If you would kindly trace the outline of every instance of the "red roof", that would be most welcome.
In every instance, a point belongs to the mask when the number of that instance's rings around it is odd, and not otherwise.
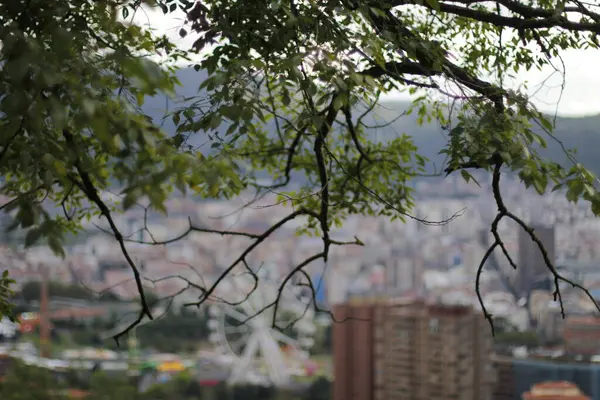
[[[522,398],[525,400],[535,400],[539,399],[548,400],[590,400],[590,397],[585,396],[575,384],[565,381],[546,381],[534,385],[529,392],[523,393]]]
[[[67,397],[70,398],[84,398],[90,395],[90,393],[82,390],[76,389],[68,389],[66,392]]]

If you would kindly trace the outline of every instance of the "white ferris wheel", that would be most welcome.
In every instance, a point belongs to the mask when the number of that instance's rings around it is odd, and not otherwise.
[[[256,289],[252,292],[255,282],[249,273],[235,275],[219,285],[219,294],[226,302],[216,300],[210,304],[208,325],[211,332],[209,340],[215,344],[218,353],[231,356],[231,366],[230,383],[261,383],[282,386],[288,384],[293,376],[303,375],[309,358],[308,350],[313,346],[316,327],[314,323],[314,310],[312,299],[301,295],[301,289],[289,281],[280,295],[275,319],[277,328],[273,327],[274,307],[264,308],[278,297],[280,284],[265,274],[260,275]]]

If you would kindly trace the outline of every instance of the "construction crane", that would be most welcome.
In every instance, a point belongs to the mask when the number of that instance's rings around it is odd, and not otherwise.
[[[38,313],[24,313],[19,316],[20,331],[23,333],[33,332],[35,328],[39,326],[40,354],[41,358],[49,358],[51,350],[51,340],[52,320],[87,317],[93,317],[105,314],[106,310],[101,307],[83,309],[75,307],[49,311],[49,270],[48,266],[40,263],[37,267],[37,272],[40,277],[40,301]]]
[[[38,264],[38,269],[41,273],[40,298],[40,356],[44,358],[49,358],[50,354],[50,322],[48,316],[48,267],[42,264]]]

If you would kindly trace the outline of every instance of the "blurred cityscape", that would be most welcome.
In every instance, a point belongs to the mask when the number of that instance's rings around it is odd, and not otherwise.
[[[439,399],[600,399],[600,321],[594,301],[582,290],[559,281],[565,319],[553,294],[557,284],[535,242],[517,225],[504,219],[497,230],[518,267],[515,271],[500,250],[486,264],[480,279],[480,297],[493,318],[494,333],[483,315],[475,284],[478,266],[493,239],[489,228],[497,210],[487,183],[479,179],[480,187],[451,176],[444,180],[417,181],[415,217],[435,221],[457,216],[450,223],[431,227],[412,219],[392,222],[383,218],[352,216],[331,235],[338,241],[358,238],[366,246],[335,246],[327,263],[312,262],[305,269],[316,291],[317,312],[305,286],[291,284],[281,307],[288,315],[303,314],[283,330],[272,329],[269,315],[244,320],[278,295],[279,282],[300,262],[321,250],[321,238],[295,235],[296,226],[286,225],[244,258],[250,269],[264,271],[257,292],[241,303],[238,295],[253,285],[239,274],[224,283],[218,295],[229,300],[189,308],[203,293],[197,288],[209,285],[251,244],[253,239],[198,232],[189,228],[232,230],[258,236],[290,211],[272,195],[243,208],[243,202],[197,202],[187,198],[172,198],[167,203],[168,217],[140,208],[119,216],[118,225],[129,238],[128,249],[141,271],[156,321],[145,321],[122,340],[119,348],[111,338],[137,318],[139,295],[129,267],[113,237],[103,231],[102,221],[91,221],[87,232],[70,241],[65,259],[57,258],[45,246],[23,249],[17,232],[2,238],[0,270],[7,270],[16,283],[16,322],[0,321],[0,334],[3,339],[0,374],[7,372],[9,358],[57,371],[80,369],[134,374],[140,391],[188,369],[202,386],[222,382],[278,386],[306,392],[317,378],[331,382],[331,400]],[[569,204],[560,191],[542,197],[523,189],[517,180],[506,179],[502,189],[507,208],[533,226],[560,274],[587,288],[592,298],[600,297],[600,220],[593,218],[587,204]]]

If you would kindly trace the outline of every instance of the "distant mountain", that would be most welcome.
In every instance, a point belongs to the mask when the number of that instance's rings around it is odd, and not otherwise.
[[[576,150],[576,159],[581,163],[598,175],[600,175],[600,115],[581,117],[557,117],[555,130],[552,138],[534,127],[534,131],[541,132],[547,143],[547,148],[541,150],[540,154],[565,166],[569,166],[569,160],[563,148]],[[398,133],[405,133],[412,136],[414,143],[420,150],[421,154],[427,157],[439,167],[445,158],[437,153],[447,145],[447,137],[440,127],[436,123],[425,124],[421,126],[417,125],[416,116],[411,115],[400,119],[387,128],[379,130],[378,134],[384,137],[393,136]],[[410,104],[406,102],[389,102],[382,105],[391,110],[405,110]]]
[[[600,115],[585,117],[557,117],[557,125],[554,136],[556,140],[547,137],[548,147],[541,153],[545,156],[564,165],[568,165],[568,160],[561,147],[561,142],[564,147],[577,150],[577,160],[600,176]],[[447,138],[438,124],[434,123],[429,123],[419,126],[417,122],[417,115],[413,114],[402,117],[387,126],[370,130],[371,140],[384,141],[392,139],[402,134],[410,135],[422,155],[430,159],[429,169],[433,171],[434,165],[439,170],[445,158],[438,153],[447,143]],[[179,107],[184,99],[195,96],[199,96],[198,87],[207,76],[205,71],[196,71],[192,69],[183,69],[177,72],[181,85],[178,90]],[[374,125],[392,121],[408,108],[411,103],[403,101],[387,101],[382,103],[370,120],[364,121],[370,125]],[[162,119],[166,112],[173,110],[178,104],[161,95],[146,100],[143,110],[158,122]],[[193,144],[197,146],[206,143],[209,138],[199,133],[193,140]],[[163,123],[163,128],[168,132],[174,133],[175,127],[171,119],[167,118]],[[211,152],[210,145],[206,145],[201,148],[207,152]]]

